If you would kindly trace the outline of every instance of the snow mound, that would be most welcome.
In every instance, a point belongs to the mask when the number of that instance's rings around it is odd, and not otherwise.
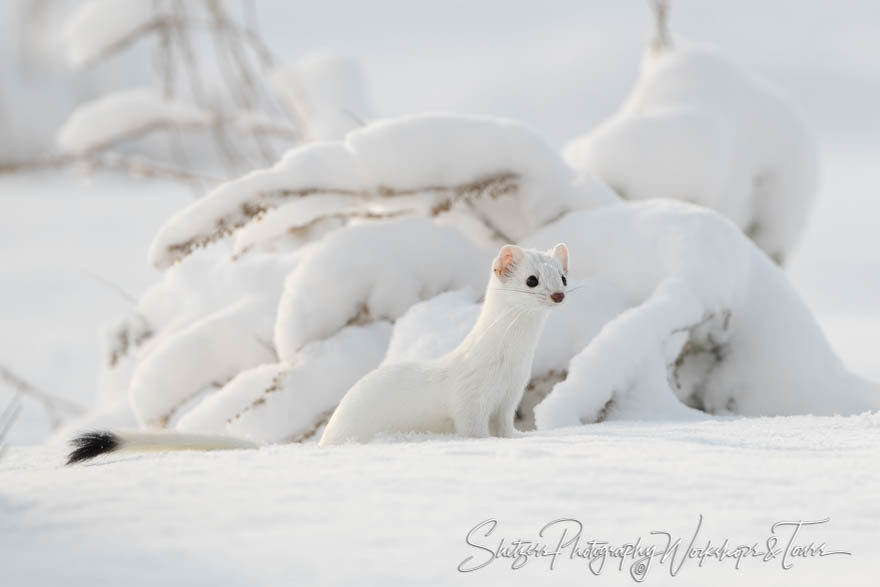
[[[683,200],[709,207],[730,218],[776,261],[783,262],[802,232],[818,186],[818,158],[815,145],[794,107],[764,81],[746,73],[713,49],[678,43],[674,49],[647,53],[640,78],[620,111],[594,130],[570,142],[563,152],[566,160],[579,171],[602,179],[626,200],[667,198]]]
[[[539,429],[575,425],[610,418],[644,419],[694,417],[682,404],[716,414],[735,413],[751,416],[802,414],[854,414],[880,408],[880,386],[849,373],[832,350],[813,317],[781,270],[728,220],[702,208],[666,200],[618,205],[572,213],[545,227],[524,242],[527,246],[542,247],[564,240],[572,253],[571,279],[589,278],[606,283],[629,308],[612,318],[571,361],[566,379],[557,384],[546,400],[535,409]]]
[[[239,303],[207,316],[155,345],[139,364],[132,375],[129,392],[134,410],[143,425],[154,426],[167,424],[179,406],[212,384],[224,383],[243,370],[275,359],[275,352],[263,342],[271,331],[271,317],[274,304],[271,299],[244,299]],[[222,355],[223,361],[215,360]]]
[[[409,219],[360,225],[330,234],[321,242],[321,246],[312,250],[289,276],[279,306],[275,330],[275,344],[282,359],[291,360],[306,342],[327,337],[349,324],[378,319],[396,319],[416,302],[446,290],[469,286],[475,289],[483,289],[492,257],[491,251],[481,251],[452,228],[438,226],[425,218]]]
[[[227,429],[230,433],[262,442],[296,442],[319,437],[316,432],[328,419],[349,388],[364,375],[378,366],[385,353],[391,331],[390,322],[378,321],[362,326],[349,326],[327,339],[314,341],[306,345],[291,363],[282,367],[272,382],[258,398],[239,411],[230,419]]]
[[[58,132],[56,141],[60,149],[68,153],[81,154],[101,149],[110,144],[125,138],[136,138],[157,130],[181,128],[204,128],[214,123],[214,114],[188,104],[163,98],[151,89],[139,88],[111,93],[77,107],[70,115]]]
[[[694,419],[707,413],[756,415],[856,413],[877,408],[877,386],[847,373],[780,269],[730,220],[706,208],[669,200],[624,202],[582,170],[578,177],[546,144],[518,124],[499,119],[430,114],[383,121],[348,133],[344,139],[310,144],[289,151],[278,164],[227,183],[170,218],[151,245],[150,262],[166,269],[163,279],[142,298],[135,315],[117,333],[105,381],[103,414],[115,413],[114,398],[127,395],[137,419],[143,424],[246,436],[265,443],[312,439],[349,386],[380,363],[434,358],[454,348],[474,325],[492,256],[503,239],[541,250],[566,241],[573,256],[566,302],[551,313],[538,344],[517,422],[520,429],[557,427],[613,419]],[[694,156],[708,153],[716,143],[706,142]]]
[[[415,214],[436,216],[461,209],[490,225],[499,240],[515,240],[528,234],[545,222],[567,212],[610,197],[606,188],[594,182],[574,186],[571,171],[539,137],[518,123],[500,119],[438,114],[424,114],[378,122],[349,133],[344,140],[315,143],[294,148],[273,168],[256,171],[221,186],[168,221],[159,232],[150,250],[150,261],[155,267],[165,268],[200,247],[232,234],[272,210],[295,199],[318,194],[346,195],[365,204],[360,215],[370,215],[371,207],[394,198],[405,198]]]
[[[221,386],[243,369],[265,362],[275,362],[277,358],[272,342],[275,313],[286,276],[297,264],[308,247],[284,253],[256,253],[236,262],[231,262],[230,249],[218,243],[215,247],[201,250],[168,270],[161,281],[148,290],[139,302],[133,317],[114,331],[108,342],[107,363],[102,373],[100,395],[102,404],[111,404],[121,397],[130,397],[131,408],[142,424],[163,425],[170,417],[183,414],[184,403],[204,390]]]

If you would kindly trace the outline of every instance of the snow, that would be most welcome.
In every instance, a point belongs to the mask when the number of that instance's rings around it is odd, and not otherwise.
[[[576,168],[604,180],[625,199],[672,198],[698,203],[721,212],[749,234],[770,256],[780,260],[786,259],[803,231],[817,188],[818,157],[815,145],[795,108],[766,82],[748,74],[715,49],[676,42],[675,48],[657,53],[649,51],[644,60],[642,75],[620,111],[594,130],[570,142],[565,151],[566,160]]]
[[[602,584],[633,585],[627,571],[608,563],[598,578],[590,574],[583,561],[560,558],[552,572],[547,559],[534,559],[517,572],[505,558],[467,576],[455,570],[468,557],[486,554],[465,544],[466,533],[490,517],[500,522],[492,538],[537,540],[541,526],[565,516],[582,521],[584,539],[661,544],[649,531],[668,531],[687,546],[701,513],[704,518],[697,543],[764,544],[775,521],[832,518],[826,525],[802,530],[795,543],[825,542],[829,549],[851,551],[853,556],[795,559],[793,569],[782,571],[780,558],[765,563],[749,558],[735,571],[732,562],[688,561],[673,580],[667,564],[649,570],[647,584],[716,585],[767,584],[826,585],[829,577],[845,585],[869,585],[878,565],[871,553],[880,508],[875,497],[880,489],[880,473],[868,464],[880,458],[880,416],[744,418],[688,423],[611,422],[513,439],[464,440],[451,437],[325,448],[309,443],[245,451],[118,454],[85,466],[65,467],[59,446],[13,448],[0,464],[0,553],[0,580],[5,585],[76,585],[118,583],[124,575],[126,584],[267,585],[314,584],[446,585],[467,582],[522,585],[592,581]]]
[[[143,425],[150,426],[160,425],[170,420],[180,405],[203,389],[213,384],[226,382],[243,370],[273,360],[275,356],[274,350],[263,342],[272,325],[266,324],[265,315],[271,315],[274,300],[245,298],[236,304],[200,319],[179,332],[171,340],[159,342],[135,368],[129,387],[132,407]],[[217,360],[219,356],[227,357],[222,361]]]
[[[103,148],[110,144],[123,139],[137,138],[158,129],[177,128],[183,129],[209,127],[215,119],[211,113],[191,105],[164,98],[148,88],[136,88],[110,93],[80,105],[73,111],[57,134],[56,142],[62,151],[75,154],[86,153]]]
[[[485,286],[492,252],[480,250],[451,228],[437,226],[428,220],[419,218],[367,224],[336,232],[323,239],[320,247],[312,249],[288,279],[279,305],[275,331],[275,344],[282,359],[291,360],[306,342],[327,337],[355,320],[395,319],[414,303],[448,289],[456,289],[467,285],[480,290]]]
[[[263,394],[231,418],[227,427],[228,433],[258,441],[273,443],[304,440],[316,435],[322,419],[328,418],[347,390],[359,379],[380,364],[390,335],[390,324],[386,321],[378,321],[362,326],[349,326],[329,337],[306,344],[272,384],[263,388]]]
[[[808,535],[854,552],[854,557],[805,560],[786,573],[775,564],[717,571],[687,567],[678,584],[870,584],[878,569],[870,551],[877,527],[877,416],[753,418],[710,417],[702,421],[637,422],[615,418],[653,415],[609,410],[601,424],[533,433],[511,441],[421,438],[323,451],[309,443],[250,452],[117,456],[79,469],[62,469],[62,447],[13,447],[0,461],[0,584],[176,583],[203,584],[397,584],[462,582],[454,569],[469,553],[463,535],[478,522],[497,515],[503,535],[533,537],[545,522],[567,514],[582,518],[593,535],[624,541],[658,528],[689,535],[702,512],[708,535],[745,542],[764,538],[773,520],[832,516],[827,530]],[[819,400],[853,389],[841,366],[810,380],[812,370],[839,363],[862,376],[880,381],[876,351],[880,329],[877,214],[877,96],[876,5],[799,2],[797,10],[750,1],[726,6],[684,0],[674,3],[673,29],[721,46],[730,60],[785,89],[820,141],[822,172],[816,206],[773,212],[794,234],[806,213],[810,220],[782,275],[720,227],[708,251],[744,258],[749,269],[725,273],[712,266],[702,280],[689,279],[686,263],[711,264],[682,238],[684,264],[672,267],[668,234],[623,244],[634,260],[598,277],[585,271],[563,308],[549,318],[533,367],[535,376],[560,370],[591,341],[600,341],[596,357],[619,358],[624,329],[671,327],[678,311],[700,309],[708,300],[744,304],[745,293],[760,301],[744,326],[731,312],[732,344],[751,332],[768,332],[772,343],[734,361],[757,366],[765,393],[744,397],[762,409],[790,398],[771,373],[795,377],[810,392],[838,377]],[[96,397],[95,368],[107,364],[96,329],[125,313],[131,342],[149,331],[137,318],[140,311],[161,327],[101,376],[101,401],[88,422],[97,427],[138,425],[127,396],[129,380],[139,360],[212,314],[224,312],[256,289],[280,298],[286,277],[313,244],[348,223],[325,215],[376,209],[351,194],[319,194],[281,203],[227,236],[159,263],[167,272],[134,310],[80,268],[118,282],[138,297],[156,277],[139,259],[161,221],[191,198],[168,184],[133,184],[101,176],[86,188],[64,177],[0,177],[1,324],[0,359],[42,387],[88,405]],[[362,61],[378,117],[425,111],[469,112],[522,119],[555,149],[615,111],[637,72],[638,53],[647,42],[649,11],[637,2],[598,11],[583,2],[560,2],[537,13],[528,6],[486,1],[461,10],[406,3],[301,6],[293,27],[284,4],[261,3],[261,29],[291,55],[329,43]],[[461,338],[478,310],[479,290],[454,290],[412,305],[398,320],[344,328],[330,338],[307,343],[298,356],[361,329],[393,330],[387,359],[437,355]],[[203,390],[172,425],[223,432],[229,417],[254,404],[288,364],[269,361]],[[754,162],[731,147],[729,123],[690,105],[684,109],[707,124],[699,129],[665,111],[660,117],[677,131],[695,130],[694,143],[678,142],[707,161],[689,174],[707,195],[731,152],[751,175]],[[298,425],[288,432],[306,432],[339,390],[304,384],[323,359],[334,366],[333,376],[351,377],[367,363],[343,374],[339,348],[303,365],[303,375],[290,375],[291,393],[274,397]],[[472,581],[540,584],[593,580],[580,565],[565,565],[549,574],[539,560],[513,574],[501,560]],[[633,345],[644,361],[621,370],[657,382],[676,336]],[[340,163],[322,177],[349,179],[355,192],[365,186],[343,154],[314,152],[298,161],[300,177],[325,159]],[[39,405],[26,399],[26,410],[11,434],[12,443],[40,441],[50,430]],[[213,233],[215,222],[243,202],[217,202],[186,217],[179,234]],[[616,234],[585,234],[575,259],[600,265]],[[475,236],[475,219],[455,209],[437,220]],[[280,439],[277,423],[263,414],[242,432]],[[691,304],[664,304],[671,287],[693,289]],[[706,363],[700,357],[681,374],[687,387],[705,373]],[[572,394],[599,404],[608,391],[578,387]],[[671,183],[683,177],[648,164],[641,168]],[[578,363],[607,374],[613,365],[580,356]],[[614,203],[614,196],[598,188],[589,203]],[[766,90],[750,75],[744,80],[752,98]],[[658,149],[656,162],[678,163],[671,149]],[[719,324],[710,320],[693,331],[706,338]],[[755,154],[778,163],[789,151]],[[388,342],[377,332],[375,361]],[[26,124],[34,112],[10,110]],[[646,306],[632,327],[623,320]],[[1,388],[0,407],[11,394]],[[441,140],[437,151],[455,150]]]

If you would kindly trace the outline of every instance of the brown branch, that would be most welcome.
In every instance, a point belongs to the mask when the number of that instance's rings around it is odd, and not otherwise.
[[[12,161],[6,162],[0,162],[0,175],[16,173],[24,173],[64,167],[77,161],[77,156],[70,154],[63,154],[32,160],[16,162]]]
[[[155,333],[140,313],[135,313],[132,319],[125,321],[112,335],[113,340],[108,350],[107,364],[111,368],[115,367],[123,358],[127,357],[130,351],[138,348],[153,337]]]
[[[364,195],[360,193],[349,190],[336,189],[305,188],[296,190],[281,190],[274,192],[257,194],[254,199],[263,201],[253,202],[245,202],[240,205],[238,212],[242,216],[241,220],[229,222],[224,218],[217,219],[214,231],[208,234],[196,236],[181,242],[169,244],[166,248],[166,253],[170,254],[175,262],[187,256],[196,250],[217,241],[230,235],[267,211],[277,207],[277,202],[290,198],[302,197],[317,194]],[[268,203],[273,199],[272,206]]]
[[[141,38],[149,35],[156,31],[177,26],[183,26],[183,23],[178,22],[167,16],[160,16],[152,20],[146,22],[134,29],[126,35],[118,39],[114,42],[106,46],[99,52],[90,56],[77,66],[83,69],[92,67],[97,63],[107,59],[124,50]]]

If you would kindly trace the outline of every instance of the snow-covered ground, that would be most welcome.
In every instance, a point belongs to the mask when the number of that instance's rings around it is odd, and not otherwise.
[[[303,445],[278,446],[257,451],[121,455],[83,466],[64,468],[57,447],[13,448],[0,468],[0,582],[4,585],[112,585],[171,585],[251,585],[634,584],[628,573],[635,560],[609,560],[596,578],[583,560],[569,558],[572,548],[564,549],[551,572],[548,558],[532,558],[518,571],[503,557],[465,576],[456,569],[470,556],[473,567],[490,559],[486,551],[465,542],[468,531],[489,518],[499,522],[491,536],[474,533],[470,542],[494,549],[502,538],[540,541],[555,550],[564,527],[548,528],[542,541],[537,532],[547,523],[570,517],[582,521],[581,550],[592,538],[618,546],[641,539],[641,545],[662,547],[666,540],[650,531],[667,531],[682,542],[677,555],[662,565],[657,557],[647,572],[647,585],[825,585],[830,576],[840,585],[870,585],[880,566],[875,554],[880,473],[873,465],[880,456],[880,415],[846,418],[803,417],[747,419],[680,424],[609,423],[510,440],[462,440],[443,438],[331,448]],[[825,544],[825,552],[847,551],[853,554],[808,558],[787,557],[791,570],[781,569],[791,528],[776,528],[778,555],[770,560],[747,557],[736,571],[734,560],[687,560],[672,581],[669,568],[677,569],[703,515],[704,519],[693,547],[754,545],[765,551],[772,524],[783,521],[832,519],[826,524],[801,529],[793,545]]]
[[[844,585],[871,585],[880,565],[873,552],[880,516],[876,498],[880,491],[880,418],[873,416],[715,420],[693,423],[608,423],[509,440],[472,441],[443,439],[321,450],[312,445],[275,447],[253,452],[117,456],[84,467],[63,468],[63,446],[13,446],[0,461],[0,585],[158,584],[311,584],[564,583],[596,580],[580,561],[560,560],[551,573],[546,560],[533,560],[517,572],[504,560],[466,576],[455,569],[467,556],[483,554],[465,543],[466,532],[488,517],[500,520],[494,537],[536,539],[540,526],[564,516],[584,522],[584,537],[623,543],[665,529],[688,542],[702,513],[701,537],[738,544],[764,544],[774,521],[832,519],[828,524],[803,531],[801,543],[820,542],[854,554],[796,561],[790,571],[781,570],[781,561],[746,560],[737,572],[731,562],[686,563],[676,579],[668,579],[669,565],[650,570],[652,584],[826,584],[829,576]],[[281,18],[288,3],[265,3],[261,23],[267,38],[291,54],[324,46],[359,56],[363,64],[375,112],[386,116],[429,109],[502,115],[522,119],[558,148],[615,110],[635,77],[651,18],[644,3],[556,3],[542,11],[505,2],[465,3],[441,10],[405,2],[300,5],[294,17]],[[738,3],[727,5],[682,0],[674,3],[672,29],[687,37],[711,42],[787,91],[801,107],[820,144],[821,190],[803,238],[786,271],[847,366],[860,375],[880,381],[880,201],[876,196],[880,178],[878,9],[872,2]],[[100,175],[83,185],[69,172],[0,178],[0,362],[44,390],[88,406],[95,398],[103,332],[132,307],[106,279],[137,297],[159,276],[146,263],[147,249],[159,225],[193,198],[180,186]],[[47,437],[50,425],[39,405],[29,402],[8,439],[15,445],[32,445]],[[632,584],[616,567],[603,570],[601,583]],[[10,398],[9,388],[0,387],[0,408]]]

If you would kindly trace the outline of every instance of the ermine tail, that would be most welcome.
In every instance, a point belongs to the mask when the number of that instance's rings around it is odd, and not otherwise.
[[[228,436],[189,434],[170,431],[156,431],[150,432],[96,431],[82,434],[70,441],[74,449],[68,456],[68,465],[91,459],[101,454],[119,451],[154,451],[199,450],[203,451],[239,449],[256,449],[258,445],[245,439]]]

